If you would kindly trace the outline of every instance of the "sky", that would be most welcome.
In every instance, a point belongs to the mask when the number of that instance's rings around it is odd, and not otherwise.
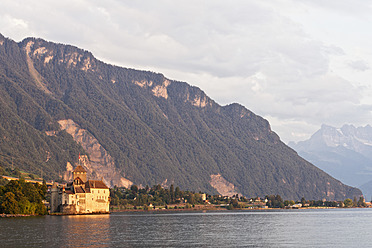
[[[94,56],[105,62],[125,67],[162,73],[168,78],[189,83],[200,88],[220,105],[236,102],[268,120],[272,128],[284,142],[306,140],[324,124],[340,127],[344,124],[359,126],[372,125],[372,30],[372,0],[269,0],[265,1],[239,0],[226,1],[214,0],[181,0],[177,1],[163,0],[152,1],[114,0],[67,0],[61,1],[39,0],[0,0],[0,33],[16,41],[29,37],[36,37],[59,43],[70,44],[92,52]]]

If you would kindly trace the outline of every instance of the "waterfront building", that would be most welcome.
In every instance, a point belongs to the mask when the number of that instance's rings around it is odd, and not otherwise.
[[[102,180],[87,180],[87,171],[80,165],[78,165],[73,172],[73,181],[69,183],[65,186],[54,183],[51,189],[51,200],[50,204],[51,208],[50,213],[75,214],[102,213],[109,213],[109,204],[110,200],[109,195],[109,189]]]

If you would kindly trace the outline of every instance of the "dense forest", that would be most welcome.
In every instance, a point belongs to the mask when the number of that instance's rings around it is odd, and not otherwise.
[[[47,190],[47,186],[44,184],[34,184],[27,182],[22,178],[19,180],[14,180],[7,182],[4,186],[0,186],[0,214],[13,214],[36,215],[43,215],[47,214],[47,210],[43,202],[46,198]]]
[[[186,83],[169,80],[162,74],[118,67],[104,63],[94,58],[91,53],[72,46],[52,43],[41,39],[29,38],[17,43],[0,35],[0,166],[3,170],[14,166],[20,169],[49,179],[58,180],[65,171],[67,162],[76,165],[78,153],[86,153],[81,144],[59,126],[58,121],[71,119],[81,128],[88,131],[111,156],[120,175],[138,185],[176,184],[186,190],[215,194],[219,193],[218,187],[211,184],[211,175],[220,175],[233,186],[237,193],[247,196],[264,196],[268,194],[278,194],[289,199],[299,199],[303,196],[316,199],[343,199],[361,195],[360,190],[344,185],[298,156],[296,152],[285,145],[271,129],[268,121],[236,103],[225,106],[221,106],[208,97],[203,91]]]

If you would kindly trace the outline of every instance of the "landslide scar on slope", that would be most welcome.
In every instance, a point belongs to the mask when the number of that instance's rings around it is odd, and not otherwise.
[[[230,196],[238,194],[238,191],[236,190],[234,185],[221,176],[221,174],[210,175],[211,179],[210,182],[211,186],[217,190],[220,195],[225,196]]]
[[[84,164],[87,170],[90,175],[95,175],[99,180],[102,176],[105,182],[111,187],[115,185],[119,186],[130,187],[133,183],[129,180],[121,176],[122,173],[115,166],[113,158],[107,152],[93,135],[86,130],[81,128],[73,120],[69,119],[67,120],[61,120],[57,122],[60,124],[62,130],[64,130],[71,135],[75,141],[82,145],[82,146],[89,155],[90,161],[86,158]]]
[[[48,89],[43,81],[45,81],[35,68],[33,64],[33,62],[30,56],[31,51],[31,47],[35,44],[34,43],[33,41],[29,41],[24,48],[26,52],[26,58],[28,67],[30,74],[34,80],[36,84],[37,87],[46,93],[51,95],[52,94]],[[46,52],[43,50],[37,50],[35,51],[36,53],[41,52]]]

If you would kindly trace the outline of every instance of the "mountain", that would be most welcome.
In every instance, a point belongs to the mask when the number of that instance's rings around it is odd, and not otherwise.
[[[303,157],[318,167],[346,184],[361,188],[368,200],[372,195],[372,127],[368,125],[364,127],[355,127],[352,125],[345,125],[340,128],[336,128],[331,126],[322,125],[321,129],[312,135],[310,139],[296,143],[288,144],[299,153]]]
[[[263,196],[267,194],[278,194],[287,199],[298,199],[304,196],[308,199],[342,199],[361,195],[360,190],[345,185],[333,178],[298,156],[296,152],[284,144],[271,129],[268,122],[237,103],[221,106],[207,96],[203,91],[184,82],[173,81],[158,73],[124,68],[107,64],[96,59],[90,52],[68,45],[58,44],[35,38],[28,38],[18,43],[0,35],[0,164],[5,169],[15,165],[24,170],[43,174],[47,179],[69,178],[81,152],[84,165],[91,177],[104,178],[109,185],[128,186],[132,184],[143,185],[161,184],[167,186],[174,184],[184,189],[225,195],[240,194],[247,196]]]

